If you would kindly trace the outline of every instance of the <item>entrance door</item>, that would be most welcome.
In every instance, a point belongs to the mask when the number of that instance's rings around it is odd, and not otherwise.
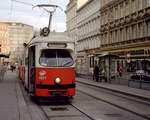
[[[28,79],[29,93],[34,93],[35,83],[35,46],[33,46],[29,48],[29,60],[28,69],[29,67],[28,72]]]

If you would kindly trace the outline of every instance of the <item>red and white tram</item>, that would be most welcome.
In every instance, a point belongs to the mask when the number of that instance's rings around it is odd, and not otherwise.
[[[65,96],[71,97],[75,95],[75,71],[74,66],[75,68],[73,57],[74,59],[74,42],[68,37],[66,33],[51,32],[47,37],[44,37],[40,36],[33,39],[32,40],[29,44],[27,44],[24,58],[22,62],[22,64],[19,68],[19,75],[22,80],[24,85],[27,89],[29,93],[35,96],[44,97]]]

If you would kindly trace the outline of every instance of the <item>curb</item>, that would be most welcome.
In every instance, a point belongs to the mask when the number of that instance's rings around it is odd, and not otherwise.
[[[107,86],[96,85],[93,83],[89,83],[82,81],[76,80],[77,82],[82,83],[89,85],[93,85],[92,86],[104,89],[115,92],[126,95],[138,98],[143,100],[150,101],[150,98],[149,98],[145,96],[140,95],[127,92],[116,89],[105,87]]]
[[[17,97],[18,103],[19,112],[19,116],[20,118],[18,119],[23,120],[32,120],[29,112],[28,109],[27,105],[23,96],[22,91],[18,82],[16,84]]]
[[[147,114],[143,114],[143,112],[139,112],[138,110],[133,110],[132,107],[127,107],[123,105],[117,103],[117,104],[113,102],[107,100],[107,98],[103,97],[102,97],[96,94],[94,96],[92,92],[92,94],[89,92],[85,90],[83,90],[79,88],[78,90],[83,93],[85,93],[90,96],[95,98],[96,99],[100,100],[104,102],[112,105],[124,110],[132,113],[139,116],[143,117],[145,119],[150,120],[150,118]]]

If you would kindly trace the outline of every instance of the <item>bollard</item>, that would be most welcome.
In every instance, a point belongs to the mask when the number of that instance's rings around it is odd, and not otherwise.
[[[2,80],[2,76],[1,71],[0,69],[0,80]]]
[[[140,85],[139,87],[141,90],[142,86],[142,74],[140,74]]]
[[[4,78],[5,70],[5,66],[4,68],[1,64],[0,66],[0,80],[3,80]]]
[[[2,65],[0,65],[0,80],[2,80]]]

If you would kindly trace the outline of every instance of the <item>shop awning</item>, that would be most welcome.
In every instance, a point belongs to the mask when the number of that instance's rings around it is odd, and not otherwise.
[[[9,55],[0,54],[0,57],[9,58]]]
[[[101,54],[103,55],[98,55],[98,57],[116,57],[114,58],[118,57],[119,57],[119,56],[112,54]]]

